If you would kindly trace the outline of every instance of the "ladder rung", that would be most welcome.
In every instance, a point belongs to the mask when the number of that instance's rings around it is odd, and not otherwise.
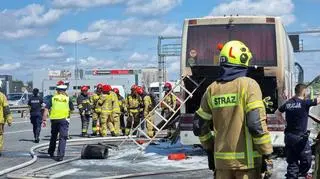
[[[150,140],[152,139],[142,130],[140,129],[137,130],[142,133],[144,136]]]
[[[189,96],[192,96],[192,93],[183,86],[181,84],[180,86],[184,91],[188,93]]]
[[[170,107],[172,106],[170,106],[165,102],[163,100],[162,104],[166,105],[166,108],[167,106],[169,110],[173,112],[174,112],[174,109]]]
[[[155,115],[156,114],[163,120],[167,122],[168,120],[165,118],[160,114],[159,113],[158,111],[155,111]]]
[[[191,76],[187,76],[187,78],[197,87],[200,85],[191,78],[189,77]]]
[[[138,143],[135,139],[131,138],[130,138],[137,146],[143,150],[145,149],[145,147]]]
[[[157,126],[155,124],[148,120],[145,121],[153,126],[153,128],[154,128],[158,131],[160,131],[159,127],[158,129]]]

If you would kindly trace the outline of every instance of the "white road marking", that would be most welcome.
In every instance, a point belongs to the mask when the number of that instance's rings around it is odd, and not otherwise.
[[[32,130],[24,130],[16,131],[8,132],[4,132],[4,134],[13,134],[27,132],[31,132],[34,130],[30,129]],[[47,128],[43,128],[40,130],[47,130]]]
[[[72,169],[71,169],[61,172],[55,174],[50,176],[49,178],[51,179],[58,178],[68,175],[72,174],[82,169],[80,168],[74,168]]]
[[[30,120],[27,120],[23,121],[13,122],[13,124],[27,123],[30,123]]]

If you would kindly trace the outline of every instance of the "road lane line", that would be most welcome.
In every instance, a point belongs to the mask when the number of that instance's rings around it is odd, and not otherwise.
[[[8,132],[4,132],[4,134],[13,134],[27,132],[31,132],[34,130],[30,129],[32,130],[24,130],[16,131]],[[44,129],[40,129],[43,130],[48,130],[46,128],[42,128]]]
[[[68,175],[72,174],[82,169],[80,168],[74,168],[72,169],[71,169],[61,172],[55,174],[50,176],[49,178],[51,179],[58,178]]]
[[[13,124],[28,123],[30,123],[30,120],[26,121],[23,121],[13,122]]]

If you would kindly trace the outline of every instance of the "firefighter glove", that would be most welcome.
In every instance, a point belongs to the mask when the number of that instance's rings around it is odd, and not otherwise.
[[[214,155],[214,152],[211,150],[207,150],[208,162],[208,166],[210,170],[215,171]]]

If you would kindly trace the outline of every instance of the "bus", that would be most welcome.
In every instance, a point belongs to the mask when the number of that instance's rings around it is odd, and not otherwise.
[[[271,133],[273,146],[283,148],[284,146],[284,135],[285,123],[276,119],[274,112],[284,101],[294,95],[295,79],[295,64],[294,53],[291,42],[279,17],[259,16],[225,16],[221,17],[213,17],[186,19],[184,22],[182,41],[181,68],[181,75],[187,75],[197,82],[204,81],[189,100],[181,107],[181,112],[179,125],[180,129],[181,144],[188,145],[200,144],[198,137],[194,136],[192,130],[192,120],[195,112],[199,107],[201,98],[208,86],[219,77],[221,70],[219,63],[219,55],[220,51],[216,48],[218,44],[223,44],[231,40],[238,40],[244,42],[251,50],[253,57],[248,72],[248,76],[256,80],[259,84],[262,90],[263,98],[269,96],[273,104],[272,109],[267,109],[267,120],[268,128]],[[195,88],[193,84],[187,79],[183,83],[186,88],[190,90]],[[181,96],[186,98],[187,93],[181,89]]]

